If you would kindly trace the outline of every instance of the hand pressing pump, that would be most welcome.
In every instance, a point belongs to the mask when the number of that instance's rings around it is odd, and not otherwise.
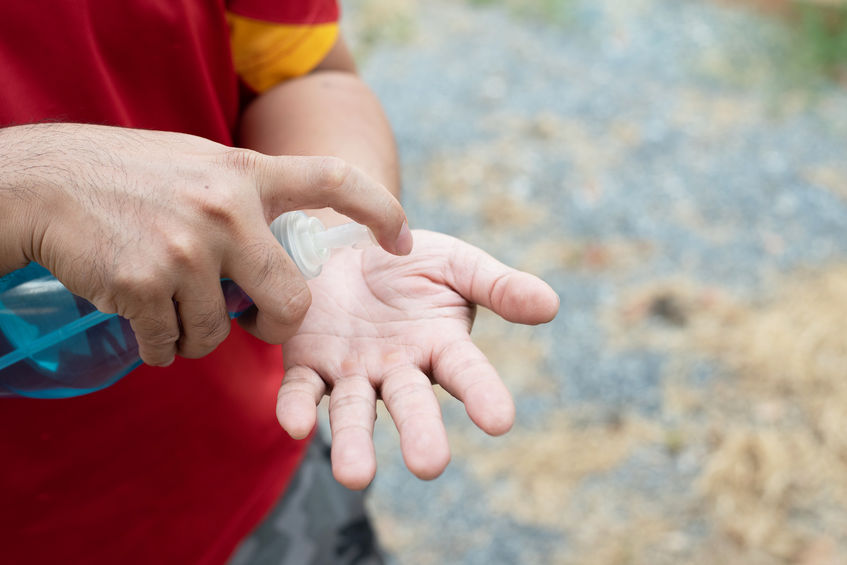
[[[141,364],[135,338],[128,321],[116,315],[99,312],[91,303],[71,293],[44,268],[36,263],[0,277],[0,396],[21,396],[37,398],[65,398],[87,394],[111,385]],[[368,227],[353,222],[327,229],[318,219],[299,211],[285,213],[272,222],[270,229],[306,278],[316,278],[334,249],[352,246],[357,248],[376,242]],[[224,278],[221,283],[230,317],[235,318],[253,303],[233,281]]]

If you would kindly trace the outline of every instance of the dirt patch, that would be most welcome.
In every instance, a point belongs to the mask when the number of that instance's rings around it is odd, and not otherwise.
[[[737,5],[748,6],[764,12],[790,18],[796,18],[799,11],[805,8],[814,8],[829,11],[835,14],[839,8],[843,8],[847,4],[842,0],[717,0],[719,3],[727,5]]]
[[[660,436],[650,424],[634,418],[622,418],[604,425],[582,425],[563,415],[555,415],[540,431],[520,430],[493,441],[480,440],[471,436],[450,438],[455,451],[462,453],[472,471],[483,483],[491,485],[491,506],[525,523],[565,529],[572,524],[573,517],[564,511],[565,503],[580,480],[593,474],[610,470],[619,464],[642,442],[659,440]]]
[[[781,563],[803,563],[832,545],[819,537],[821,531],[845,532],[847,497],[847,267],[840,265],[782,280],[773,295],[757,303],[746,303],[716,288],[708,288],[684,281],[665,282],[633,293],[617,313],[617,342],[671,351],[679,357],[703,356],[724,365],[731,376],[694,402],[677,402],[677,408],[684,418],[686,410],[706,411],[711,427],[701,432],[688,425],[685,433],[710,447],[698,484],[704,507],[728,540],[749,554],[762,552]],[[844,557],[843,548],[836,543],[829,553]]]

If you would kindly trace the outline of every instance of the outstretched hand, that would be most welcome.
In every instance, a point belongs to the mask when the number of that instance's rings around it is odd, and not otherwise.
[[[403,456],[408,469],[422,479],[434,478],[442,472],[451,458],[445,430],[432,384],[436,383],[465,404],[470,419],[485,432],[495,435],[506,433],[514,422],[514,405],[510,394],[485,356],[469,339],[476,303],[490,309],[510,322],[536,324],[551,321],[558,309],[558,297],[546,283],[531,275],[507,267],[475,247],[446,235],[416,230],[414,251],[407,257],[390,256],[375,249],[344,251],[332,257],[319,277],[309,283],[314,302],[299,330],[283,347],[286,372],[278,397],[277,416],[283,428],[294,438],[306,437],[316,424],[316,407],[325,393],[330,395],[329,410],[332,438],[332,467],[336,479],[349,488],[362,489],[375,477],[376,461],[372,438],[377,397],[382,399],[399,431]]]

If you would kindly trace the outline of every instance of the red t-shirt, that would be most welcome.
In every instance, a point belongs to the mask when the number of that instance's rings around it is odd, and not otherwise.
[[[141,367],[110,388],[87,396],[63,400],[1,399],[0,410],[0,561],[7,563],[217,563],[225,560],[277,500],[299,461],[305,444],[291,440],[278,426],[274,413],[276,394],[283,373],[280,348],[259,342],[234,325],[231,336],[213,353],[200,360],[179,359],[168,369]],[[338,11],[334,0],[283,1],[277,0],[10,0],[0,6],[0,126],[41,121],[87,122],[186,132],[230,145],[245,91],[261,89],[311,69],[334,43]]]

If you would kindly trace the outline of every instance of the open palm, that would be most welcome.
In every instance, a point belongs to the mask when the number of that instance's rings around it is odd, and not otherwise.
[[[325,393],[330,393],[329,409],[332,437],[332,464],[335,477],[349,488],[363,488],[372,480],[376,467],[372,438],[376,398],[382,398],[400,432],[401,448],[407,467],[420,478],[435,478],[446,468],[450,455],[439,406],[431,386],[434,381],[464,403],[471,419],[486,432],[496,436],[509,430],[514,420],[514,403],[490,362],[469,339],[477,303],[515,323],[534,324],[550,321],[558,310],[558,298],[548,285],[534,276],[507,267],[476,248],[446,235],[416,230],[414,252],[406,257],[391,256],[377,249],[339,252],[325,265],[323,274],[309,283],[314,302],[298,332],[283,347],[286,374],[279,395],[276,413],[281,424],[293,437],[306,437],[316,422],[316,405]]]

